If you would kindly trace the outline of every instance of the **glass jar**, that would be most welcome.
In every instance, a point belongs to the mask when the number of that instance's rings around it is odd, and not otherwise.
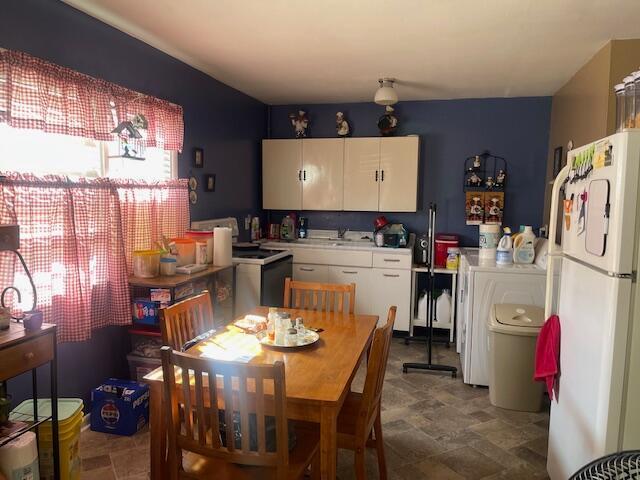
[[[621,132],[625,127],[625,86],[624,82],[619,84],[615,85],[614,89],[616,98],[616,132]]]
[[[635,128],[635,91],[634,76],[630,75],[625,77],[623,81],[625,85],[625,128]]]

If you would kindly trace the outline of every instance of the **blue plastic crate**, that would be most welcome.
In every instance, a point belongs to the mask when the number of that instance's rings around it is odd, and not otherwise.
[[[148,385],[133,381],[110,378],[98,387],[92,390],[91,430],[121,435],[133,435],[148,423],[149,413],[149,390]]]

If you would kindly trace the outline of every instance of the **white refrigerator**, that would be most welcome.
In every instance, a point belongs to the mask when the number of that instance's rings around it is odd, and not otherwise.
[[[547,468],[551,480],[566,480],[582,466],[603,455],[623,450],[640,448],[640,300],[635,275],[638,269],[638,258],[640,223],[639,200],[640,130],[619,133],[569,152],[566,165],[554,182],[550,238],[555,239],[557,215],[561,216],[562,241],[560,247],[550,241],[550,255],[560,256],[561,262],[548,262],[560,269],[557,311],[553,311],[550,301],[554,277],[553,269],[548,267],[546,314],[557,313],[561,324],[560,367],[558,398],[551,403]]]

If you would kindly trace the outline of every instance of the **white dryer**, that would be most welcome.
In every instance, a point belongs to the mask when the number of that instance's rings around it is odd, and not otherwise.
[[[492,305],[498,303],[526,304],[544,307],[545,300],[546,270],[536,265],[518,265],[498,266],[493,262],[480,261],[477,249],[463,249],[461,255],[458,280],[457,331],[456,347],[460,355],[464,383],[480,386],[489,386],[488,337],[487,320]]]

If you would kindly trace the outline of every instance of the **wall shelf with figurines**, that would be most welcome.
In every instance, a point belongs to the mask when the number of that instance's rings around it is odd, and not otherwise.
[[[463,187],[465,194],[466,225],[493,224],[502,224],[504,205],[504,194],[507,178],[507,164],[505,158],[491,154],[488,150],[480,154],[471,156],[466,159],[464,164]]]

